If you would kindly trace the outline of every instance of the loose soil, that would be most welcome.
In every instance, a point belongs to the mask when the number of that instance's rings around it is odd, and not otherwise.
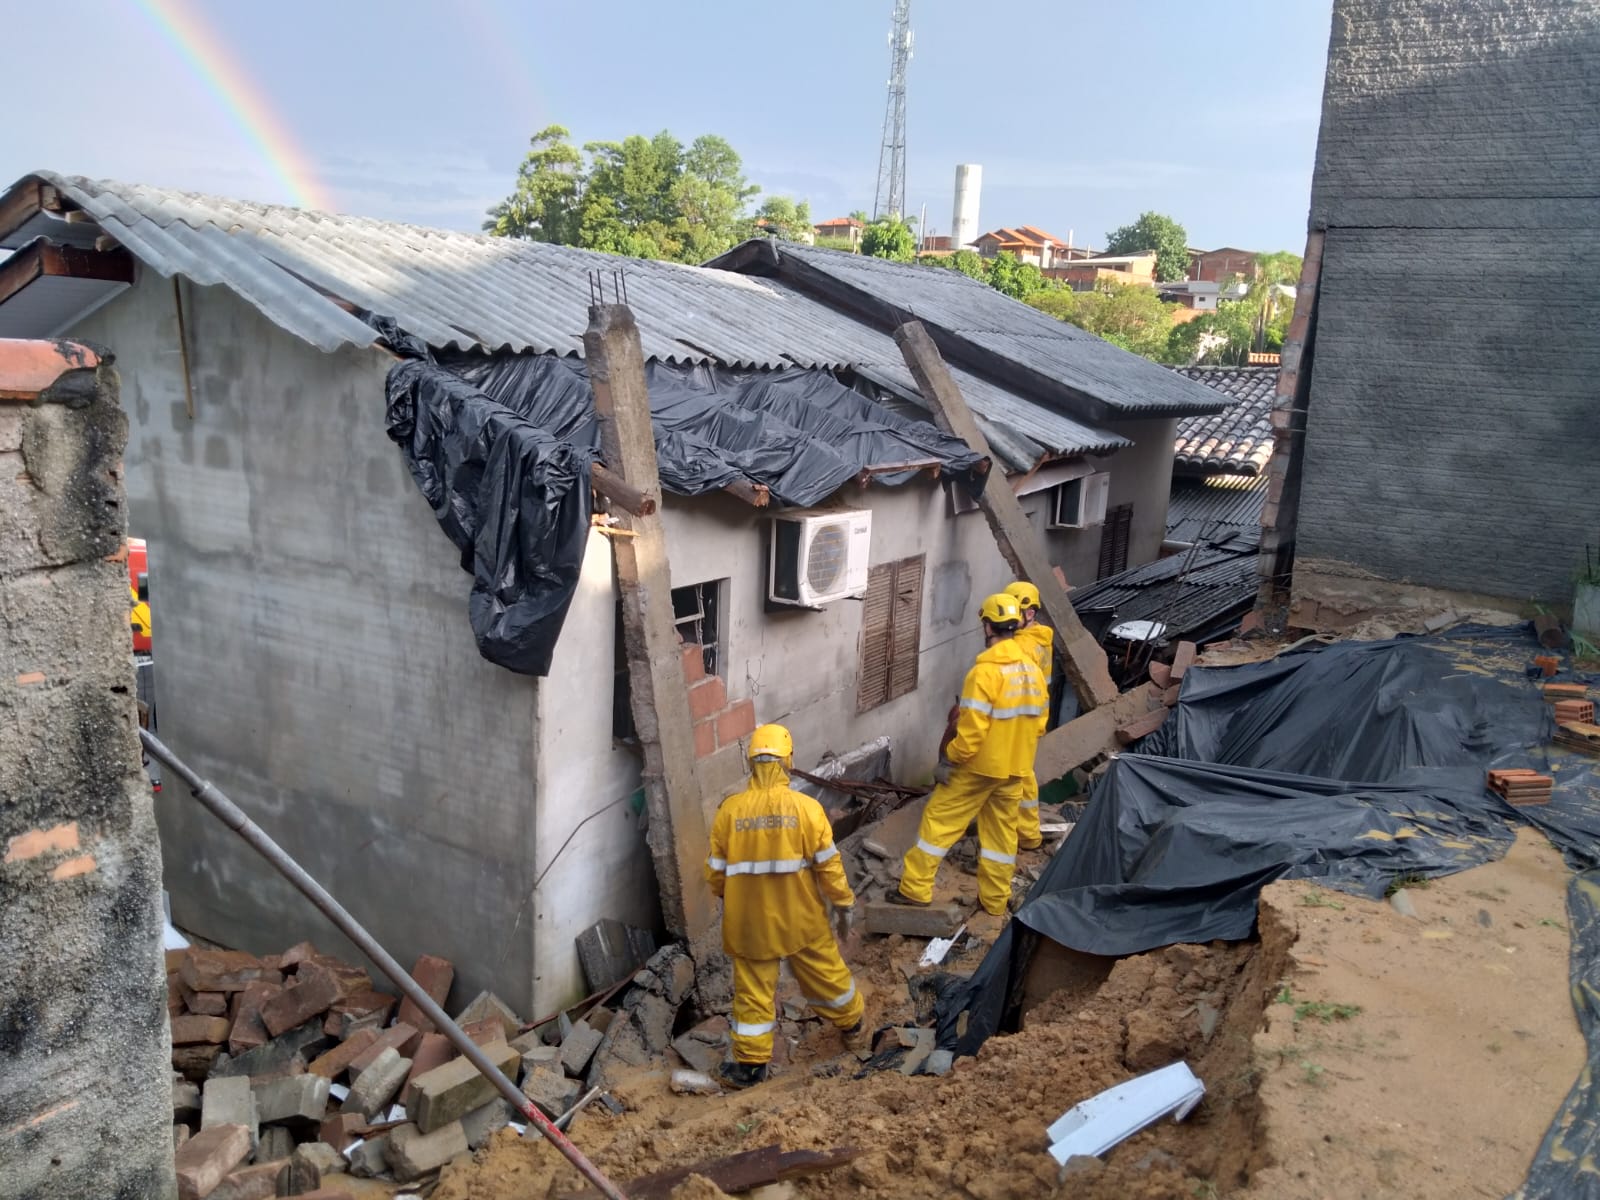
[[[1389,903],[1365,901],[1290,881],[1269,886],[1263,899],[1298,926],[1287,1002],[1268,1005],[1266,1028],[1256,1040],[1257,1058],[1266,1070],[1260,1093],[1265,1109],[1266,1150],[1277,1164],[1261,1172],[1244,1195],[1261,1200],[1347,1200],[1354,1197],[1459,1200],[1465,1197],[1505,1197],[1518,1187],[1559,1104],[1584,1064],[1585,1050],[1570,1001],[1565,896],[1568,875],[1557,853],[1540,834],[1523,830],[1505,859],[1406,891],[1418,918],[1402,916]],[[1360,1008],[1354,1015],[1339,1017],[1340,1005]]]

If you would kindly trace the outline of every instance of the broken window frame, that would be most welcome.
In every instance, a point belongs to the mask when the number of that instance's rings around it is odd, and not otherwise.
[[[685,644],[699,644],[702,648],[705,673],[708,677],[722,675],[728,579],[719,579],[673,588],[671,595],[674,612],[674,626]],[[624,744],[636,744],[638,739],[632,711],[631,686],[623,625],[621,598],[616,603],[614,655],[613,700],[613,741]]]

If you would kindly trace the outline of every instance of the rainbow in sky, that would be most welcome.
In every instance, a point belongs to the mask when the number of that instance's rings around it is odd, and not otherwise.
[[[300,207],[334,211],[334,200],[317,178],[308,157],[274,111],[238,57],[187,0],[136,0],[136,5],[203,83],[247,140],[252,143],[287,190],[289,202]]]

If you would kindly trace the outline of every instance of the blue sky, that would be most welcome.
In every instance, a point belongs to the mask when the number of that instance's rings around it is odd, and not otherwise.
[[[580,142],[669,129],[685,142],[704,131],[725,136],[743,156],[752,182],[809,201],[818,219],[872,206],[884,106],[891,0],[678,0],[459,0],[455,3],[279,0],[271,5],[185,0],[230,48],[341,211],[474,230],[485,208],[508,191],[530,134],[548,123],[566,124]],[[1330,0],[1123,0],[1118,6],[1074,0],[1015,0],[1002,7],[952,0],[913,0],[908,113],[909,209],[927,208],[928,230],[948,233],[955,164],[983,164],[982,227],[1027,224],[1098,246],[1108,230],[1151,208],[1177,216],[1198,246],[1302,249],[1330,19]],[[137,2],[60,0],[17,8],[8,21],[10,95],[37,98],[15,108],[0,155],[5,182],[37,167],[275,201],[291,198],[283,176]]]

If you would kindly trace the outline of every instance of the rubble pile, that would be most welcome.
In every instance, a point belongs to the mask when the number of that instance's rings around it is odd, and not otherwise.
[[[516,1116],[511,1106],[415,1005],[377,987],[366,971],[303,943],[281,954],[261,957],[234,951],[192,947],[167,954],[168,1007],[172,1036],[174,1139],[182,1200],[252,1200],[283,1195],[333,1200],[389,1195],[395,1183],[407,1185],[404,1194],[426,1195],[444,1164],[479,1147]],[[562,1015],[533,1028],[491,992],[482,992],[454,1013],[456,1023],[550,1120],[568,1121],[595,1099],[621,1110],[600,1084],[614,1065],[640,1053],[665,1053],[678,1009],[694,979],[687,955],[671,946],[640,971],[619,1012],[597,1005],[576,1023]],[[434,1001],[445,1006],[456,977],[451,962],[424,954],[411,972]]]

